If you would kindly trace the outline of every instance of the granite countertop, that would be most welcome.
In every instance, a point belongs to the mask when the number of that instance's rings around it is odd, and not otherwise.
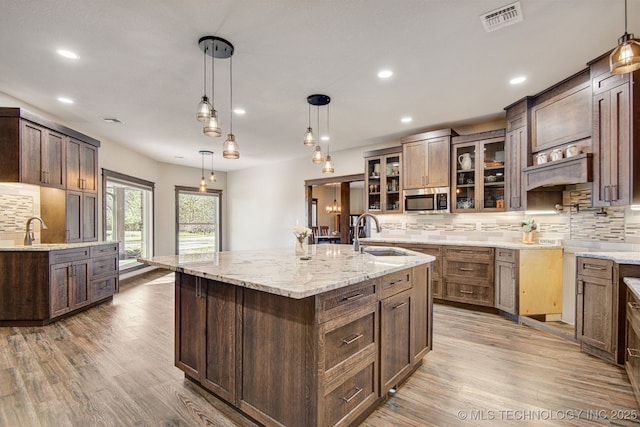
[[[47,251],[51,251],[69,249],[110,244],[115,244],[116,242],[95,241],[91,242],[65,243],[36,244],[28,246],[21,245],[11,246],[0,246],[0,251],[9,252],[26,252]]]
[[[503,242],[481,241],[462,241],[440,240],[421,240],[402,237],[389,237],[385,238],[362,238],[358,240],[363,244],[370,243],[384,243],[413,244],[446,245],[461,246],[491,247],[496,248],[525,250],[538,249],[561,249],[562,245],[534,244],[525,244],[521,242]]]
[[[602,259],[611,260],[619,264],[640,264],[640,252],[577,252],[576,256]]]
[[[640,278],[634,278],[626,277],[622,279],[624,282],[634,295],[636,298],[640,299]]]
[[[324,244],[309,246],[309,259],[305,260],[295,255],[293,248],[223,252],[199,254],[161,256],[146,259],[140,258],[140,262],[150,265],[167,268],[171,270],[296,299],[301,299],[419,265],[434,261],[435,257],[408,250],[401,250],[412,256],[375,256],[368,253],[356,253],[351,245]]]

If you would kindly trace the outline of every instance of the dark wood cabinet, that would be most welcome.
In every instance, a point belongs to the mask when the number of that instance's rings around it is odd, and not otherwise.
[[[306,298],[296,299],[226,284],[176,272],[175,329],[175,363],[187,376],[264,425],[344,426],[355,425],[374,407],[384,399],[388,390],[400,384],[422,362],[422,358],[431,348],[431,297],[428,265],[423,265]]]
[[[235,358],[236,338],[236,290],[234,286],[181,273],[178,273],[176,279],[176,342],[175,361],[176,365],[204,387],[230,402],[235,403],[236,362]]]
[[[98,150],[95,146],[73,138],[68,138],[66,146],[66,165],[67,175],[66,180],[68,190],[81,191],[97,193],[98,157]]]
[[[88,192],[76,191],[66,191],[66,198],[65,214],[66,222],[66,242],[85,242],[98,240],[98,233],[97,194]]]
[[[617,338],[618,270],[617,266],[613,261],[591,258],[577,257],[576,309],[576,338],[580,341],[583,351],[602,357],[615,363],[617,351]]]
[[[61,134],[28,121],[24,120],[21,123],[21,160],[20,181],[32,184],[49,186],[59,188],[64,188],[65,184],[64,141],[64,136]]]
[[[45,325],[64,315],[70,314],[110,298],[119,290],[118,259],[118,243],[106,243],[92,246],[85,246],[49,251],[0,251],[0,263],[3,273],[0,277],[0,293],[5,296],[0,301],[0,326],[23,325]]]
[[[403,174],[404,178],[403,189],[418,189],[428,187],[449,187],[450,180],[449,157],[450,153],[451,137],[457,135],[451,128],[408,136],[401,139],[402,144],[404,164]]]
[[[517,314],[518,312],[517,295],[517,266],[515,262],[509,262],[502,260],[498,260],[496,257],[495,270],[495,307],[505,312],[512,314]]]
[[[624,357],[624,362],[625,368],[633,389],[636,400],[640,401],[640,301],[630,289],[627,289],[626,320],[625,324],[626,344],[626,349]]]
[[[640,91],[635,84],[640,76],[638,72],[620,75],[610,74],[608,66],[608,57],[597,60],[590,64],[593,94],[593,130],[593,150],[596,166],[593,171],[592,204],[597,207],[629,205],[638,200],[639,190],[636,184],[640,178],[640,168],[636,167],[640,150],[634,149],[634,141],[640,140],[640,131],[633,122],[638,120],[638,114],[634,114],[640,104]]]
[[[529,107],[530,99],[526,98],[505,108],[507,122],[505,144],[505,184],[505,198],[507,211],[518,211],[525,210],[527,206],[527,196],[522,177],[522,170],[530,164],[529,155],[530,150],[529,143]]]
[[[494,307],[494,248],[482,247],[449,246],[444,248],[443,265],[443,299],[451,301]]]
[[[403,211],[402,190],[402,171],[403,157],[399,147],[392,147],[394,148],[364,152],[366,173],[365,178],[365,198],[366,210],[370,212],[385,213],[400,213]]]

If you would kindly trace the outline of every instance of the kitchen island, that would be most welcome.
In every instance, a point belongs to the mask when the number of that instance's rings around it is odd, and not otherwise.
[[[354,425],[362,420],[422,363],[423,358],[431,348],[432,327],[431,256],[396,248],[377,248],[370,253],[357,253],[348,245],[311,245],[309,257],[296,257],[293,248],[160,257],[139,260],[150,265],[168,268],[176,272],[175,301],[175,364],[190,379],[262,424],[283,426],[313,426]]]

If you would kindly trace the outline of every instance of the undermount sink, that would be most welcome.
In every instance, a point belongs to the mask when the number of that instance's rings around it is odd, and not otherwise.
[[[410,256],[412,255],[402,251],[398,250],[389,248],[365,248],[362,252],[375,256]]]

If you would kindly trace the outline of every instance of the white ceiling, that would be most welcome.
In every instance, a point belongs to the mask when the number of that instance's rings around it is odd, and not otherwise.
[[[310,156],[312,150],[301,143],[308,122],[306,96],[319,92],[331,96],[330,113],[331,151],[388,141],[419,131],[503,116],[503,107],[527,95],[531,95],[583,69],[586,63],[613,48],[624,29],[624,0],[520,0],[525,21],[486,34],[478,16],[512,2],[511,0],[43,0],[2,1],[0,16],[0,91],[45,110],[93,137],[120,143],[159,161],[200,167],[199,149],[213,150],[216,170],[235,170],[287,158]],[[241,150],[241,160],[221,159],[224,138],[205,137],[194,113],[203,91],[203,56],[196,41],[203,35],[217,35],[234,43],[234,104],[245,109],[247,115],[234,117],[234,131]],[[229,127],[228,60],[216,60],[216,106],[223,122],[223,135]],[[640,31],[640,0],[629,0],[629,31]],[[81,58],[72,61],[55,54],[60,47],[77,52]],[[520,87],[509,86],[508,79],[523,74],[529,79]],[[395,72],[392,78],[382,82],[375,74],[384,67]],[[62,105],[55,99],[62,94],[75,100],[73,105]],[[118,117],[124,124],[106,124],[101,117]],[[404,114],[414,117],[408,126],[399,121]],[[320,127],[326,127],[323,107]]]

